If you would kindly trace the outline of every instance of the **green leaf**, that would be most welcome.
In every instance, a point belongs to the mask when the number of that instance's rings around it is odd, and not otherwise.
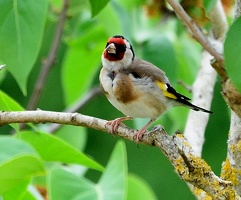
[[[62,7],[63,1],[61,0],[49,0],[49,1],[51,5],[51,7],[52,7],[57,10],[60,11]]]
[[[13,157],[19,156],[24,154],[33,155],[33,156],[38,154],[27,144],[22,141],[17,139],[9,136],[0,136],[0,163],[12,158]]]
[[[87,138],[87,132],[85,127],[73,126],[69,125],[65,125],[60,128],[60,129],[56,131],[55,135],[69,144],[73,147],[81,151],[82,150],[84,150],[86,144]]]
[[[177,67],[178,74],[177,78],[181,80],[185,83],[188,84],[192,84],[195,79],[196,76],[200,65],[201,58],[201,54],[202,50],[198,44],[194,41],[190,40],[189,36],[185,35],[180,35],[175,41],[176,57],[178,62],[178,69]],[[185,89],[181,91],[178,92],[183,92],[187,90]],[[176,84],[176,79],[175,81],[173,84]],[[182,85],[180,88],[183,89]]]
[[[114,5],[108,4],[98,16],[95,17],[98,19],[98,23],[101,24],[101,25],[105,31],[105,33],[109,36],[105,36],[105,43],[106,43],[108,38],[106,37],[116,35],[116,33],[121,33],[122,31],[122,26],[121,28],[122,23],[122,19],[120,22],[120,18],[116,12],[116,9],[112,6]],[[103,50],[104,46],[103,48],[102,46],[102,52]]]
[[[48,188],[50,199],[54,200],[55,199],[62,200],[71,199],[78,200],[76,199],[83,200],[89,200],[89,199],[93,200],[98,199],[97,196],[97,190],[94,184],[88,180],[83,177],[78,177],[62,169],[54,169],[49,175],[47,181]]]
[[[22,106],[17,103],[17,102],[5,93],[2,91],[0,91],[0,110],[3,111],[22,111],[24,110]],[[19,125],[17,124],[11,124],[12,127],[17,131],[18,131]]]
[[[218,0],[203,0],[203,4],[206,11],[209,12],[212,10],[215,5],[217,1]]]
[[[176,55],[174,50],[173,43],[169,40],[167,36],[163,35],[153,37],[149,40],[143,45],[143,59],[148,61],[152,63],[164,71],[165,71],[171,82],[175,80],[176,80],[177,68],[177,64]]]
[[[101,55],[106,43],[106,39],[102,27],[95,27],[90,31],[86,31],[87,33],[74,40],[69,41],[69,49],[67,52],[63,62],[62,74],[62,78],[65,100],[67,105],[71,104],[77,100],[81,97],[83,97],[88,90],[93,80],[95,74],[99,68],[101,64]]]
[[[48,6],[48,0],[38,0],[40,1],[30,0],[21,1],[13,0],[12,1],[6,0],[0,0],[0,60],[6,64],[6,67],[16,80],[22,91],[26,96],[26,85],[29,74],[37,58],[40,49],[44,28]]]
[[[134,11],[132,10],[138,7],[142,7],[146,2],[145,0],[131,0],[133,1],[127,0],[120,0],[122,1],[118,1],[124,6],[126,10],[131,11],[129,12]]]
[[[93,17],[99,13],[106,5],[110,0],[89,0],[91,5],[92,17]]]
[[[237,89],[241,92],[241,81],[240,77],[241,61],[240,51],[241,47],[241,42],[240,38],[241,32],[241,17],[239,17],[232,25],[229,30],[227,34],[226,39],[224,45],[224,49],[225,65],[230,78]]]
[[[78,164],[94,169],[101,171],[103,171],[103,167],[95,161],[91,159],[84,154],[75,149],[71,146],[65,142],[56,137],[52,136],[53,135],[37,132],[25,131],[19,133],[19,137],[23,140],[32,145],[34,148],[45,161],[51,161],[67,163],[73,163]]]
[[[15,199],[18,200],[23,199],[25,200],[25,198],[22,198],[25,194],[27,192],[27,188],[30,182],[30,179],[25,179],[27,180],[24,180],[20,183],[18,184],[12,189],[8,191],[3,194],[3,199],[6,200],[11,200]]]
[[[6,172],[10,177],[10,173],[12,176],[10,180],[6,180],[9,187],[4,188],[0,186],[0,191],[2,192],[6,192],[8,193],[4,193],[4,199],[19,199],[16,197],[24,193],[25,193],[27,186],[30,180],[30,176],[28,179],[25,177],[21,177],[18,179],[18,176],[21,176],[21,172],[23,174],[27,173],[28,168],[35,168],[32,170],[37,170],[35,165],[33,165],[33,167],[31,162],[33,157],[38,160],[39,159],[35,157],[39,155],[31,148],[31,146],[24,142],[15,138],[8,136],[0,136],[0,166],[8,166],[9,168],[0,167],[0,174]],[[18,166],[23,164],[22,168],[24,168],[24,165],[22,162],[25,162],[26,160],[26,165],[30,165],[25,169],[19,169],[17,168],[21,166]],[[1,175],[0,177],[0,183],[2,186],[1,181],[3,181]],[[15,165],[11,163],[13,163],[20,164],[15,166],[13,166]],[[17,173],[12,174],[11,170],[15,172]],[[17,179],[16,182],[13,180]],[[19,170],[19,173],[16,172]],[[31,158],[28,157],[30,156]],[[9,170],[8,172],[6,171]]]
[[[103,195],[102,199],[109,200],[114,200],[112,199],[118,200],[122,200],[126,199],[127,193],[126,194],[127,188],[127,163],[126,150],[125,145],[123,141],[119,141],[116,145],[113,151],[105,171],[103,175],[102,175],[98,184],[101,190],[101,194]]]
[[[50,199],[54,199],[63,200],[67,199],[82,200],[100,200],[98,199],[111,200],[113,199],[118,200],[122,200],[126,199],[127,183],[127,166],[126,151],[125,146],[123,142],[118,142],[115,147],[115,148],[107,165],[107,167],[98,184],[93,183],[83,177],[78,177],[75,175],[62,169],[54,169],[50,174],[47,181],[48,185],[48,189],[50,192]]]
[[[157,198],[155,194],[147,183],[139,177],[138,177],[135,175],[129,175],[128,178],[128,194],[127,199],[130,200],[148,199],[149,200],[157,200]]]
[[[5,111],[22,111],[24,110],[22,106],[17,103],[19,102],[17,102],[5,93],[2,91],[0,91],[0,110]]]
[[[6,72],[6,66],[3,64],[1,64],[2,63],[0,59],[0,83],[1,84],[4,79],[5,78],[7,73],[6,74],[7,70]]]
[[[6,192],[14,187],[18,184],[25,180],[37,175],[43,174],[45,172],[44,167],[42,163],[39,159],[34,156],[30,155],[20,155],[22,156],[15,157],[5,162],[0,164],[0,194]]]
[[[21,200],[35,200],[39,198],[39,194],[37,190],[35,193],[37,195],[32,194],[31,192],[27,190],[23,196]]]
[[[5,111],[22,111],[25,109],[12,98],[2,91],[0,91],[0,110]]]

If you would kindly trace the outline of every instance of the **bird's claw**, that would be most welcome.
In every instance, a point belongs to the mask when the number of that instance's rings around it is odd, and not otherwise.
[[[105,124],[111,126],[111,130],[110,134],[114,134],[117,130],[119,126],[119,125],[123,125],[123,126],[125,125],[121,122],[124,121],[120,118],[117,118],[117,119],[106,122],[108,123]]]
[[[106,125],[112,126],[111,127],[111,132],[109,133],[114,134],[116,132],[119,126],[120,125],[125,126],[122,122],[122,121],[127,120],[129,120],[133,118],[131,117],[127,116],[125,117],[117,118],[113,120],[107,122]]]
[[[133,139],[138,142],[142,140],[143,137],[145,132],[146,132],[146,129],[142,129],[138,131],[134,134]]]

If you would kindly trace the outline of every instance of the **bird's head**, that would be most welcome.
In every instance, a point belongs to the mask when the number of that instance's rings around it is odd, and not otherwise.
[[[116,64],[120,63],[124,68],[129,66],[133,60],[135,55],[132,47],[128,40],[126,39],[122,36],[117,35],[112,37],[107,41],[107,42],[106,46],[102,55],[102,61],[103,65],[106,63],[112,64]]]

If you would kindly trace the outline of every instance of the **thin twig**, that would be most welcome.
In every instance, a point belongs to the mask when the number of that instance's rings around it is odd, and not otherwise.
[[[192,87],[188,85],[181,80],[178,80],[177,83],[179,84],[186,90],[190,93],[192,93]]]
[[[213,94],[213,90],[216,80],[217,74],[214,69],[210,65],[210,61],[212,57],[208,51],[204,50],[202,56],[201,65],[197,76],[193,86],[193,103],[202,107],[209,108],[211,107],[211,105]],[[185,136],[189,141],[194,149],[198,154],[197,155],[201,156],[202,151],[202,147],[205,139],[205,130],[207,125],[208,119],[208,115],[197,115],[197,117],[194,117],[194,112],[190,111],[186,125],[185,130]],[[221,3],[221,0],[218,0],[212,10],[208,14],[209,17],[212,23],[212,31],[216,37],[214,39],[213,34],[208,38],[211,45],[215,47],[216,51],[222,53],[223,49],[223,40],[228,27],[228,25],[224,10]]]
[[[199,106],[203,107],[206,109],[210,110],[213,97],[213,91],[216,80],[217,74],[214,69],[210,66],[210,60],[211,56],[208,52],[204,51],[203,50],[202,56],[202,60],[201,65],[196,78],[192,87],[193,91],[192,103]],[[187,138],[193,149],[197,155],[201,157],[202,152],[202,148],[205,140],[205,136],[204,138],[206,128],[210,115],[209,115],[205,113],[198,113],[198,114],[194,111],[190,110],[188,115],[187,122],[186,122],[184,134],[186,138]]]
[[[179,3],[175,0],[166,0],[172,7],[176,13],[184,23],[190,29],[193,36],[203,47],[206,51],[210,53],[216,60],[216,62],[213,62],[212,65],[221,78],[222,80],[222,91],[223,97],[224,99],[232,110],[241,118],[241,95],[236,89],[230,80],[225,69],[224,68],[224,59],[222,55],[216,50],[203,34],[200,30],[198,26],[196,24],[184,10]],[[236,3],[237,6],[240,6],[241,2],[240,0],[237,0]],[[237,12],[241,12],[239,7]]]
[[[60,44],[64,26],[65,21],[66,17],[67,10],[69,5],[69,0],[64,0],[62,9],[59,17],[59,21],[57,26],[54,38],[48,57],[43,63],[42,68],[36,83],[34,90],[27,106],[27,110],[30,110],[35,109],[42,93],[44,86],[45,83],[48,75],[55,62]]]
[[[205,50],[209,52],[212,56],[214,56],[217,61],[219,62],[221,68],[224,64],[224,59],[222,55],[217,51],[213,47],[211,43],[209,42],[200,29],[190,16],[188,15],[179,3],[175,0],[166,0],[174,10],[177,15],[191,31],[193,37],[202,45]]]

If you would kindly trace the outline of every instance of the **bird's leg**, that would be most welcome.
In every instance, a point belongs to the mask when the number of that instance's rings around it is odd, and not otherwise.
[[[132,117],[128,116],[125,117],[117,118],[113,120],[107,122],[106,125],[110,125],[111,127],[111,134],[115,133],[119,125],[122,124],[122,121],[134,119]]]
[[[152,118],[148,123],[139,130],[137,131],[133,137],[134,140],[138,141],[142,140],[142,138],[148,127],[154,120]]]

